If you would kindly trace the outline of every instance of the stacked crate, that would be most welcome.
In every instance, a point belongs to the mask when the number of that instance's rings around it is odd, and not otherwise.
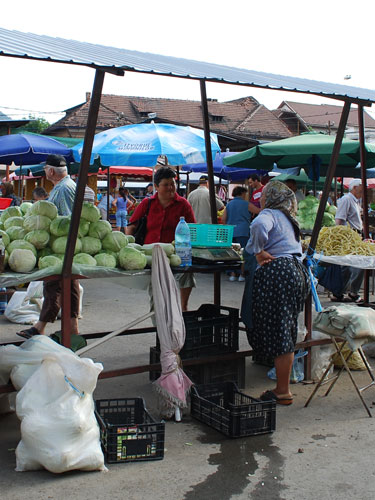
[[[196,311],[183,312],[186,330],[185,344],[179,354],[182,362],[187,359],[194,359],[236,352],[239,346],[239,310],[231,307],[218,306],[211,304],[204,304]],[[188,377],[196,384],[202,384],[227,381],[234,382],[240,387],[244,387],[245,381],[245,358],[230,360],[222,360],[210,363],[187,366],[184,370]],[[158,343],[155,347],[150,347],[150,364],[160,363],[160,347]],[[160,376],[160,372],[150,372],[150,380],[155,380]]]

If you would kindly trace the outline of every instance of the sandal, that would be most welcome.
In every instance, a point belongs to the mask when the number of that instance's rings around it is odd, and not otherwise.
[[[263,401],[272,401],[276,402],[276,404],[287,406],[292,404],[293,402],[293,397],[278,397],[272,390],[268,390],[261,394],[260,398],[259,399]]]
[[[29,339],[37,335],[41,335],[39,331],[34,327],[31,327],[27,329],[19,332],[16,332],[17,335],[25,339]]]
[[[337,296],[333,296],[333,298],[331,298],[332,303],[333,302],[348,303],[353,302],[352,298],[346,297],[343,295],[338,297]]]
[[[364,299],[361,298],[360,295],[354,295],[350,293],[348,293],[349,297],[351,301],[352,302],[356,304],[364,304]]]

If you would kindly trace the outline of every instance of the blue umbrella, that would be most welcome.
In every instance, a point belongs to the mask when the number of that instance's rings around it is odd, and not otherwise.
[[[206,161],[204,131],[199,129],[163,123],[142,123],[110,129],[95,135],[90,162],[92,164],[98,157],[102,166],[137,166],[154,167],[157,163],[159,156],[165,155],[170,165],[182,165]],[[216,134],[211,133],[211,144],[213,159],[220,150]],[[83,142],[72,148],[73,154],[76,161],[80,161],[83,147]]]
[[[59,154],[65,157],[68,162],[72,161],[72,154],[71,150],[59,142],[46,136],[31,134],[14,134],[0,137],[0,163],[8,165],[13,162],[17,165],[31,165],[45,161],[49,154]]]
[[[267,172],[263,170],[248,169],[232,167],[229,167],[223,164],[223,158],[238,154],[239,153],[233,152],[223,152],[216,155],[213,165],[214,175],[226,180],[233,181],[247,179],[250,175],[255,174],[262,176]],[[207,173],[207,163],[203,162],[203,163],[183,165],[182,171],[187,172],[194,172]]]

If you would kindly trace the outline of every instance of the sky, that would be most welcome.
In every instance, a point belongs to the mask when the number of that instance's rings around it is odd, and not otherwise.
[[[4,4],[0,19],[0,27],[33,33],[140,51],[198,60],[271,73],[375,89],[375,72],[372,60],[375,4],[366,0],[317,0],[313,2],[269,0],[188,0],[101,0],[66,0],[62,3],[48,0],[20,0]],[[85,101],[86,92],[92,91],[95,70],[62,64],[30,61],[0,57],[0,111],[14,118],[43,117],[51,123],[64,116],[63,111]],[[106,74],[102,93],[120,95],[200,100],[200,82],[126,72],[125,78]],[[250,95],[270,109],[274,109],[284,100],[322,104],[338,103],[321,97],[221,84],[207,83],[207,97],[224,101]],[[366,108],[374,118],[373,108]],[[344,78],[350,74],[350,81]]]

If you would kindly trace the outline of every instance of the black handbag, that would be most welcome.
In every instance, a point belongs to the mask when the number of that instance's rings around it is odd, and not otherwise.
[[[144,242],[147,232],[147,217],[149,212],[151,201],[151,199],[149,199],[147,209],[145,214],[138,220],[136,229],[135,230],[133,234],[136,243],[142,245],[144,244]]]

